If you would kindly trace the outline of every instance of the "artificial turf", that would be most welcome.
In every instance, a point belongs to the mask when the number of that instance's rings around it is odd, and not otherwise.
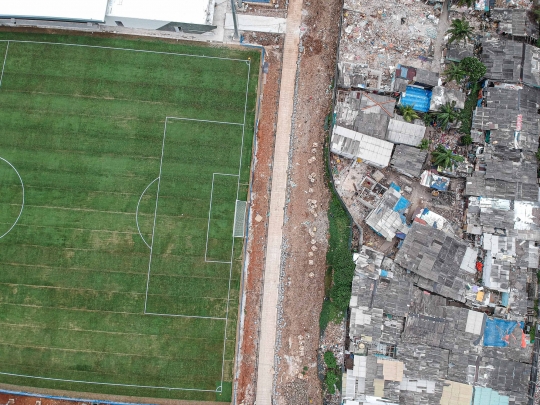
[[[151,41],[19,33],[0,33],[0,63],[5,59],[0,87],[0,159],[0,191],[0,236],[8,231],[21,211],[23,189],[17,171],[24,184],[24,206],[18,223],[0,241],[0,382],[18,385],[136,396],[207,400],[228,399],[213,392],[224,381],[228,392],[232,379],[243,240],[232,237],[236,200],[246,200],[249,179],[260,54],[252,51]],[[153,51],[139,52],[115,48]],[[86,45],[72,46],[51,43]]]

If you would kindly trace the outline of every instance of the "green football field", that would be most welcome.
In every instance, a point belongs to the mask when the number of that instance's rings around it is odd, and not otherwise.
[[[9,33],[0,33],[0,272],[0,383],[78,391],[150,397],[208,400],[230,400],[234,360],[244,239],[243,222],[249,182],[260,57],[259,52],[151,41]]]

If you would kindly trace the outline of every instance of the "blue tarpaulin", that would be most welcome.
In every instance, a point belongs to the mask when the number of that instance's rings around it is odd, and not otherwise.
[[[394,189],[395,190],[399,192],[400,191],[401,191],[400,187],[396,184],[393,182],[392,181],[389,187]]]
[[[382,277],[386,277],[388,276],[388,272],[386,270],[382,270],[381,268],[380,274]]]
[[[401,105],[406,106],[412,106],[413,109],[420,112],[428,112],[429,110],[432,93],[432,91],[419,88],[415,87],[408,86],[404,92],[401,97]]]
[[[508,307],[509,303],[509,293],[503,291],[501,299],[503,307]]]
[[[406,198],[402,197],[400,197],[400,198],[397,202],[393,208],[393,210],[400,213],[404,212],[407,207],[409,207],[410,203]]]
[[[441,176],[432,175],[432,180],[433,180],[430,186],[435,189],[441,191],[447,191],[449,186],[449,179]]]
[[[486,325],[484,335],[484,346],[491,347],[507,347],[508,343],[506,340],[506,336],[510,335],[518,325],[518,321],[511,321],[500,319],[493,319],[487,318]]]

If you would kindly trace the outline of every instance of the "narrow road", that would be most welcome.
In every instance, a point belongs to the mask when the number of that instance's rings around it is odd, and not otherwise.
[[[277,318],[278,293],[282,251],[284,213],[287,183],[287,177],[294,99],[302,5],[302,0],[290,0],[288,8],[287,24],[284,47],[278,111],[278,115],[271,187],[268,234],[264,276],[264,287],[261,320],[256,399],[257,405],[272,405],[273,382]]]
[[[439,20],[437,38],[435,41],[434,50],[434,56],[432,64],[432,71],[440,73],[441,65],[442,61],[442,44],[447,31],[449,26],[449,8],[451,5],[451,0],[444,0],[442,6],[441,15]]]

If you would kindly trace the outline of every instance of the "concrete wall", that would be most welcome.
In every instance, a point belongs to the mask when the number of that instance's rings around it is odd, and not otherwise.
[[[175,27],[177,27],[184,32],[189,32],[198,33],[211,31],[217,26],[197,24],[191,24],[179,22],[161,21],[130,18],[115,16],[106,16],[104,25],[111,26],[118,26],[115,21],[118,21],[122,23],[124,27],[128,28],[153,30],[172,31],[176,31]]]

